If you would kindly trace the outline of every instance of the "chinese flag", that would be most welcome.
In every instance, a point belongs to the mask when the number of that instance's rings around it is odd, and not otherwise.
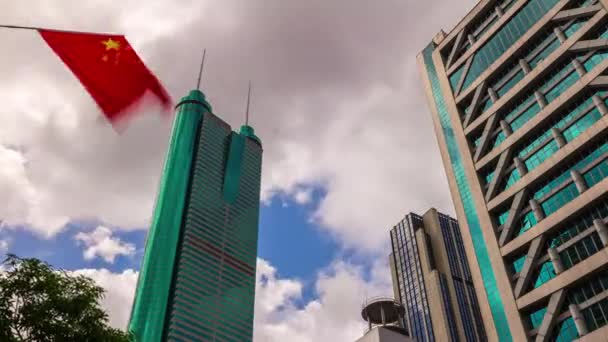
[[[157,98],[162,106],[168,111],[171,107],[171,100],[168,94],[158,80],[145,65],[123,35],[108,35],[47,30],[38,30],[42,37],[50,47],[71,70],[91,95],[108,119],[114,124],[128,117],[137,102],[149,91]]]

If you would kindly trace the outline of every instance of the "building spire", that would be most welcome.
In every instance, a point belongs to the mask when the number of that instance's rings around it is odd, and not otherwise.
[[[249,81],[248,92],[247,101],[246,112],[245,125],[248,126],[249,116],[250,103],[251,95],[251,90],[252,88],[251,81]]]
[[[200,86],[201,82],[202,74],[204,66],[205,59],[206,53],[206,49],[204,49],[203,53],[200,67],[199,72],[196,89],[199,90],[200,90]]]

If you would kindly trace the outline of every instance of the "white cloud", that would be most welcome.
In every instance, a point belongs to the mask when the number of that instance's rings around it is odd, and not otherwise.
[[[123,242],[118,237],[112,237],[112,232],[109,228],[102,226],[98,226],[96,229],[88,233],[82,232],[77,233],[74,237],[75,241],[80,241],[85,247],[83,255],[86,260],[91,260],[98,256],[102,258],[109,263],[113,263],[117,255],[133,255],[135,252],[135,245],[130,243]]]
[[[339,341],[353,341],[362,336],[366,325],[360,314],[362,304],[366,297],[377,295],[391,295],[390,281],[386,264],[378,260],[368,281],[364,279],[362,266],[336,261],[319,273],[315,283],[315,290],[319,297],[305,303],[300,308],[296,303],[302,301],[302,293],[303,283],[296,279],[281,278],[276,268],[263,259],[258,258],[254,331],[254,342],[284,342],[287,335],[292,342]],[[126,330],[137,281],[137,272],[128,269],[120,273],[113,273],[105,269],[84,269],[73,272],[90,277],[107,291],[101,306],[109,313],[111,326]]]
[[[431,123],[419,83],[415,55],[439,29],[436,22],[454,23],[474,1],[455,4],[434,0],[423,3],[412,1],[378,3],[372,7],[364,0],[309,1],[298,3],[270,0],[264,6],[240,0],[171,1],[160,0],[147,7],[130,0],[123,4],[91,0],[78,2],[34,0],[7,4],[0,15],[0,22],[26,21],[51,27],[97,31],[125,32],[147,64],[153,69],[177,99],[193,86],[200,52],[188,37],[196,31],[210,52],[203,86],[217,113],[236,128],[242,121],[244,85],[248,79],[256,80],[251,120],[264,144],[263,198],[278,192],[290,195],[299,203],[307,203],[311,194],[304,189],[322,186],[326,194],[316,215],[317,221],[344,246],[372,250],[381,248],[386,240],[385,231],[407,211],[421,211],[433,206],[449,211],[451,206]],[[2,30],[0,40],[15,48],[0,54],[0,103],[0,185],[1,213],[6,225],[23,227],[45,237],[52,237],[71,220],[96,220],[121,229],[142,229],[149,225],[170,127],[153,113],[137,119],[123,135],[117,135],[106,122],[99,121],[99,111],[77,80],[34,32]],[[239,46],[239,56],[234,55],[234,46]]]
[[[312,199],[312,189],[308,188],[306,189],[299,189],[295,192],[294,197],[296,203],[301,204],[309,204]]]
[[[390,275],[384,263],[378,262],[370,280],[366,281],[363,275],[363,269],[359,266],[338,261],[319,273],[314,287],[319,297],[306,303],[300,308],[295,303],[301,300],[302,283],[296,280],[280,278],[277,274],[277,270],[264,260],[259,259],[256,294],[254,340],[261,342],[284,341],[286,336],[293,342],[334,341],[353,341],[362,336],[366,325],[360,314],[362,305],[366,296],[383,295],[390,296],[391,290],[386,274]]]
[[[72,272],[75,274],[82,275],[92,278],[99,286],[104,288],[106,292],[101,304],[108,314],[110,325],[116,328],[126,330],[129,319],[137,282],[138,272],[130,269],[125,270],[121,273],[113,273],[106,269],[83,269]]]
[[[9,244],[8,240],[0,240],[0,258],[4,258],[4,254],[6,254],[7,253],[9,248]]]

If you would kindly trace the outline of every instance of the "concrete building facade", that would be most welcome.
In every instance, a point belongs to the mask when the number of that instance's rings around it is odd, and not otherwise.
[[[253,324],[262,152],[261,142],[249,126],[242,126],[238,133],[213,113],[202,92],[194,90],[178,103],[174,125],[162,175],[157,200],[139,277],[129,325],[134,341],[252,341]]]
[[[493,341],[539,341],[606,340],[608,329],[608,233],[606,226],[608,215],[608,58],[608,0],[481,0],[449,34],[441,31],[421,53],[418,59],[441,153],[457,214],[488,338]]]
[[[410,213],[390,231],[392,252],[389,258],[392,272],[394,296],[406,309],[405,325],[413,339],[420,342],[431,341],[483,341],[487,340],[463,243],[457,220],[431,209],[422,216]]]

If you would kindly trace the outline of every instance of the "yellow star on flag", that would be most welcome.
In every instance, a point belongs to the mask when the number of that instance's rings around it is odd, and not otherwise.
[[[106,49],[106,51],[111,50],[117,50],[117,52],[120,48],[120,42],[118,41],[113,40],[112,38],[107,38],[109,39],[101,42],[105,47]]]

